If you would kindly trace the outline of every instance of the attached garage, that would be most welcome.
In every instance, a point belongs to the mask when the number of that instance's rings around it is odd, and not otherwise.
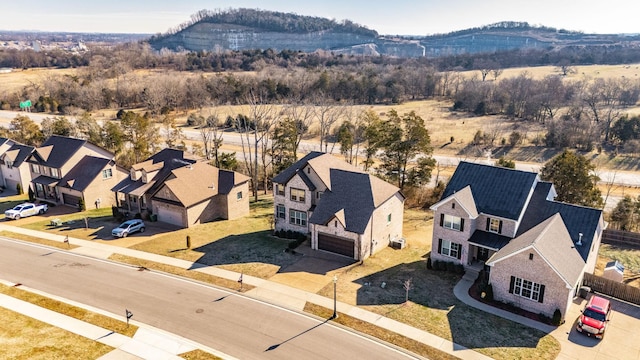
[[[16,191],[18,183],[19,182],[11,179],[5,179],[6,184],[4,188],[10,191]],[[23,189],[23,192],[25,193],[29,190]]]
[[[346,238],[339,237],[326,234],[318,233],[318,249],[327,251],[350,257],[355,259],[354,248],[354,240]]]
[[[63,199],[63,203],[66,205],[77,207],[80,201],[80,197],[71,195],[66,193],[63,193],[62,195]]]
[[[175,210],[168,208],[159,206],[157,214],[158,220],[159,221],[179,226],[183,227],[184,225],[183,219],[183,215],[181,210]]]

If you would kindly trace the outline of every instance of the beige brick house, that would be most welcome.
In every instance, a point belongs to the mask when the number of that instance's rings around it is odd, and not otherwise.
[[[19,183],[24,193],[26,193],[30,186],[31,182],[31,173],[29,168],[29,164],[24,161],[34,152],[35,148],[31,146],[21,144],[10,139],[0,138],[0,185],[9,191],[15,192]]]
[[[36,200],[44,201],[54,204],[62,204],[77,207],[81,198],[84,202],[87,208],[95,208],[109,207],[115,204],[110,189],[127,175],[125,170],[116,165],[113,153],[81,139],[54,135],[49,138],[28,157],[26,161],[30,166],[31,184]]]
[[[357,260],[362,260],[389,245],[391,241],[402,238],[402,228],[404,204],[404,197],[398,188],[379,179],[329,154],[318,152],[312,152],[274,177],[274,199],[275,231],[288,230],[311,235],[311,249],[327,251],[350,257]]]
[[[432,206],[435,220],[433,231],[431,260],[448,261],[464,265],[470,271],[483,268],[489,272],[489,281],[493,288],[494,298],[536,313],[544,313],[550,317],[557,308],[564,315],[577,293],[585,272],[593,273],[603,230],[605,226],[601,210],[553,201],[556,193],[552,183],[542,181],[536,173],[465,162],[461,162],[448,184],[440,201]]]
[[[157,220],[183,227],[187,227],[218,219],[234,219],[249,214],[248,177],[236,172],[224,170],[199,162],[193,157],[180,150],[167,148],[155,154],[143,162],[132,166],[129,176],[112,188],[121,211],[132,213],[153,214],[157,215]]]

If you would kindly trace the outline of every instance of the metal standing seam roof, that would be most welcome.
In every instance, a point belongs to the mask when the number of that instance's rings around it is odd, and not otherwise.
[[[440,199],[445,199],[455,193],[460,191],[469,185],[478,212],[514,220],[519,219],[532,189],[539,176],[535,173],[481,164],[465,162],[460,162]]]

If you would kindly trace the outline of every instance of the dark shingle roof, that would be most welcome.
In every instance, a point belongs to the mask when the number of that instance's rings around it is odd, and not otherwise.
[[[478,230],[474,231],[474,232],[469,240],[470,243],[483,246],[494,250],[498,250],[502,248],[510,242],[513,239],[507,236],[501,235],[495,233]]]
[[[300,170],[307,164],[309,160],[324,155],[324,153],[320,152],[311,152],[281,172],[276,176],[272,180],[273,183],[281,184],[285,184]]]
[[[33,146],[18,144],[20,143],[14,143],[14,145],[9,148],[6,153],[12,152],[17,150],[17,154],[15,156],[13,160],[13,166],[18,167],[22,164],[35,149]]]
[[[335,169],[331,169],[330,174],[332,190],[324,192],[309,221],[315,224],[325,224],[333,218],[340,210],[344,210],[344,214],[346,230],[360,234],[363,234],[375,208],[371,182],[369,174],[353,172]]]
[[[85,156],[59,181],[58,186],[70,188],[79,191],[84,191],[97,176],[101,176],[102,171],[111,161],[110,159],[94,157],[92,156]]]
[[[581,245],[575,247],[585,262],[588,258],[594,234],[599,223],[602,214],[601,210],[587,207],[547,200],[547,196],[551,188],[551,183],[547,182],[539,182],[530,201],[516,235],[519,236],[555,214],[559,213],[573,242],[576,243],[579,239],[579,233],[583,234]]]
[[[85,140],[61,136],[53,135],[46,140],[34,153],[34,157],[36,157],[39,164],[54,168],[61,168],[86,142]],[[38,151],[42,149],[47,152],[46,158],[43,158]]]
[[[450,180],[441,198],[444,199],[470,185],[478,212],[514,220],[518,219],[524,207],[528,197],[537,177],[536,173],[521,171],[499,167],[466,162],[460,162],[454,174]]]

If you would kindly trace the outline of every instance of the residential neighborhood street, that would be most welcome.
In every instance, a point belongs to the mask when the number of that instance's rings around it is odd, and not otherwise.
[[[368,359],[404,359],[412,357],[379,343],[343,330],[328,323],[225,291],[149,271],[139,271],[135,268],[51,250],[41,247],[2,241],[2,250],[0,254],[0,272],[5,280],[21,284],[118,314],[128,309],[133,313],[136,320],[179,335],[241,359],[326,359],[330,358],[351,359],[364,357]]]

